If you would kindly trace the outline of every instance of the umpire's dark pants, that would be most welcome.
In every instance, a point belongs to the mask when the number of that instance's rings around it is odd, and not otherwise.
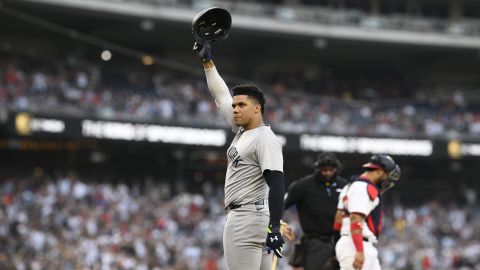
[[[333,258],[335,255],[335,245],[331,237],[306,237],[306,245],[307,245],[305,257],[305,261],[304,270],[339,270],[338,264]]]

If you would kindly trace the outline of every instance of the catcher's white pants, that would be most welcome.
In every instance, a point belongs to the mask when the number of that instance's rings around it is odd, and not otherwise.
[[[242,205],[242,207],[229,211],[225,225],[223,237],[224,252],[227,264],[229,270],[271,270],[272,265],[273,253],[267,254],[265,244],[267,233],[267,229],[269,221],[269,212],[267,204],[259,206],[252,204],[248,205]]]
[[[355,270],[353,267],[354,257],[355,259],[356,250],[351,236],[342,236],[339,240],[336,245],[336,257],[339,262],[341,270]],[[363,242],[364,248],[364,262],[363,266],[361,270],[381,270],[381,269],[378,257],[378,252],[374,245],[369,242],[365,241]]]

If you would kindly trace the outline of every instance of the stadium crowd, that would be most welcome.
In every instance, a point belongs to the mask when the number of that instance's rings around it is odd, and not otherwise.
[[[181,74],[166,70],[147,72],[130,68],[117,68],[114,72],[93,64],[82,64],[73,59],[68,59],[64,62],[45,62],[6,57],[0,64],[0,104],[16,111],[28,111],[45,113],[51,115],[71,115],[133,121],[149,121],[167,124],[178,124],[196,126],[228,127],[226,121],[221,117],[208,91],[204,78]],[[458,137],[462,135],[473,136],[480,134],[480,111],[475,104],[468,104],[461,90],[446,89],[434,95],[431,90],[420,89],[405,91],[395,84],[344,82],[332,78],[320,84],[315,84],[315,78],[296,80],[285,80],[285,76],[268,77],[267,92],[269,96],[265,118],[277,131],[289,133],[301,133],[305,132],[350,135],[361,135],[405,137],[416,135]],[[383,102],[378,102],[380,96]]]
[[[136,182],[130,185],[86,181],[71,175],[52,178],[42,174],[36,176],[12,178],[2,178],[0,184],[0,269],[7,269],[163,269],[203,269],[208,270],[225,269],[222,251],[222,233],[224,214],[221,190],[204,183],[202,194],[185,193],[171,194],[168,185],[152,181]],[[396,205],[388,207],[383,233],[379,244],[383,269],[390,270],[415,270],[480,269],[480,211],[474,193],[469,204],[461,205],[453,203],[444,206],[441,202],[430,202],[411,207]],[[293,212],[288,210],[286,218],[298,231],[298,225]],[[282,259],[279,269],[290,269]],[[293,242],[286,245],[291,248]]]
[[[187,194],[181,194],[171,198],[162,185],[152,185],[147,188],[136,185],[130,188],[123,184],[117,185],[96,183],[89,184],[70,176],[52,180],[47,178],[15,179],[3,179],[1,185],[2,205],[0,213],[0,269],[7,269],[151,269],[219,269],[219,259],[221,255],[221,232],[217,229],[223,227],[224,218],[221,200],[215,197]]]

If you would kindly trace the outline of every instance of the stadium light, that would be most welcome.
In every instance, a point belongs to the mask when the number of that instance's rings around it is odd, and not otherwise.
[[[149,66],[154,64],[154,62],[155,62],[153,57],[149,55],[144,55],[141,60],[143,64]]]
[[[111,52],[109,50],[105,50],[103,51],[102,51],[101,55],[101,59],[106,62],[111,60],[112,56]]]

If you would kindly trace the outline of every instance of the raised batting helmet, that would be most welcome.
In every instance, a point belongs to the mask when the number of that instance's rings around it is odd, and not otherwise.
[[[368,163],[364,164],[363,167],[370,170],[381,169],[385,170],[388,174],[388,179],[384,180],[379,184],[381,189],[382,193],[389,189],[393,187],[397,181],[399,181],[401,174],[401,170],[398,164],[394,161],[392,157],[388,155],[373,155],[370,159]]]
[[[230,13],[225,9],[214,7],[202,11],[195,16],[192,22],[192,33],[196,41],[202,43],[206,41],[210,43],[214,43],[222,40],[228,37],[229,31],[230,30],[232,21]]]

